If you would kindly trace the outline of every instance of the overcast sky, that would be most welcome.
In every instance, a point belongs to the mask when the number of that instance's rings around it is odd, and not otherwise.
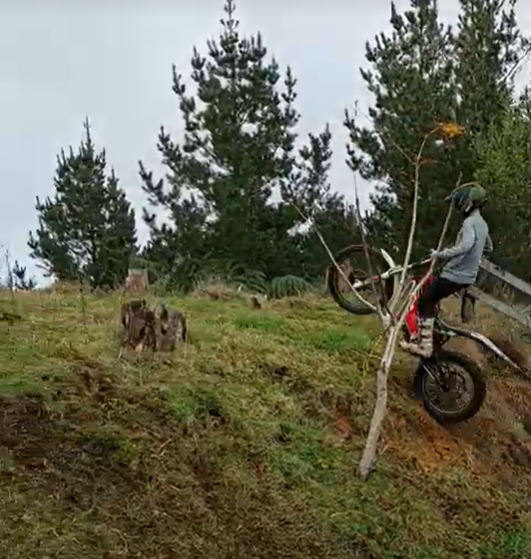
[[[56,156],[61,147],[77,146],[82,136],[82,122],[86,115],[90,118],[96,143],[107,150],[108,162],[114,166],[124,189],[140,215],[144,200],[137,172],[139,158],[156,171],[159,165],[156,143],[160,124],[164,125],[179,137],[180,120],[175,96],[171,90],[171,67],[173,62],[186,76],[193,45],[206,52],[206,39],[219,35],[224,0],[199,0],[190,3],[179,0],[110,1],[68,0],[0,0],[0,177],[3,183],[0,210],[0,243],[35,274],[35,265],[28,257],[27,240],[29,230],[36,227],[35,197],[52,195]],[[346,139],[342,124],[344,109],[359,99],[362,110],[370,100],[358,72],[364,63],[365,42],[389,26],[390,1],[386,0],[332,0],[325,2],[294,0],[237,0],[237,16],[243,33],[262,32],[265,44],[281,65],[291,65],[298,80],[298,107],[302,115],[301,132],[318,131],[329,121],[334,135],[333,186],[352,199],[352,176],[344,164]],[[521,28],[529,29],[531,21],[531,4],[521,0],[518,12]],[[442,17],[449,21],[456,18],[457,0],[440,1]],[[146,230],[139,219],[140,241],[146,240]],[[398,0],[400,10],[410,3],[406,0]],[[364,184],[362,196],[366,199],[368,187]]]

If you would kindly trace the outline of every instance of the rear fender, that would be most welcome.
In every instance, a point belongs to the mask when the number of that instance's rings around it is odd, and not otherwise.
[[[479,344],[488,351],[501,359],[508,365],[521,372],[522,368],[511,359],[502,351],[487,337],[477,332],[454,327],[449,327],[450,330],[456,335],[471,339]]]

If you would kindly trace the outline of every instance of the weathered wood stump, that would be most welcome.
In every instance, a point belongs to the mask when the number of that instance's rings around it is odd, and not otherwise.
[[[121,351],[126,348],[139,352],[147,350],[156,350],[157,340],[157,322],[155,314],[152,310],[148,308],[146,301],[142,300],[133,300],[126,303],[122,304],[120,315],[119,336],[119,342],[121,347]]]
[[[145,269],[129,269],[127,278],[125,284],[124,289],[124,293],[138,296],[147,293],[149,286],[148,271]]]
[[[160,305],[160,309],[150,308],[145,299],[136,299],[122,304],[120,315],[119,332],[120,356],[125,348],[138,352],[149,350],[154,351],[173,352],[178,344],[187,340],[187,322],[184,314],[176,309],[168,309],[164,304]]]

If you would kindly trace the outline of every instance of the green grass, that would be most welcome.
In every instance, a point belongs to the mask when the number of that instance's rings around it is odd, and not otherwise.
[[[489,405],[478,420],[451,435],[439,428],[404,394],[410,371],[406,360],[399,357],[391,386],[390,413],[376,471],[366,483],[358,480],[357,467],[371,415],[375,377],[371,354],[378,328],[372,318],[348,316],[323,299],[280,300],[255,311],[242,299],[223,301],[166,298],[166,302],[188,313],[192,341],[171,355],[127,355],[119,361],[115,337],[119,298],[30,293],[17,295],[16,304],[24,319],[12,325],[0,322],[0,494],[0,558],[12,559],[66,557],[87,558],[292,558],[517,559],[531,556],[531,474],[507,454],[512,443],[503,423],[489,422]],[[8,308],[13,304],[6,294],[1,303]]]

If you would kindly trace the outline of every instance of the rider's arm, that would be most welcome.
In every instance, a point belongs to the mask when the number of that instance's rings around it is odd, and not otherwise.
[[[471,221],[466,218],[463,223],[460,236],[457,244],[435,254],[437,258],[443,260],[448,260],[466,253],[471,250],[474,245],[476,236],[475,229]]]

